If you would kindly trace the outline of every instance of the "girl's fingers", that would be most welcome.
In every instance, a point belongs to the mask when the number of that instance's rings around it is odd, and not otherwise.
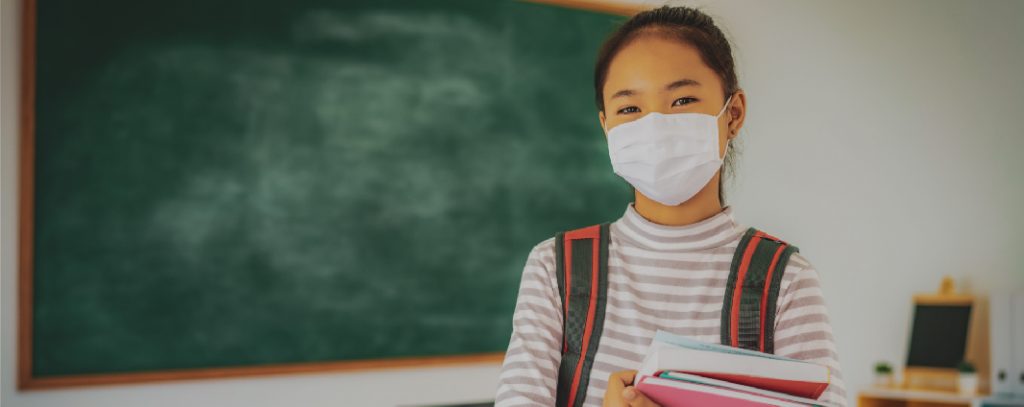
[[[609,377],[608,382],[603,403],[603,407],[628,407],[627,401],[623,399],[623,391],[626,386],[632,383],[635,371],[619,371],[612,373]]]
[[[630,407],[661,407],[649,399],[634,387],[630,385],[624,388],[622,394],[624,399]]]

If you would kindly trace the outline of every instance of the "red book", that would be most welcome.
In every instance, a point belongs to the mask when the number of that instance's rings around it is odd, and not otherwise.
[[[735,374],[697,371],[693,370],[684,369],[678,371],[681,373],[688,373],[700,376],[753,387],[782,393],[806,398],[815,399],[819,398],[828,386],[828,381],[824,382],[791,380],[769,377],[746,375],[748,374]]]

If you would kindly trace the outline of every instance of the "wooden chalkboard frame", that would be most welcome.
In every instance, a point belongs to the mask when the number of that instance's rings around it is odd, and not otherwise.
[[[958,373],[956,368],[949,368],[918,366],[909,365],[904,367],[902,387],[908,389],[931,390],[955,390],[956,378]],[[913,304],[915,308],[915,318],[917,318],[916,311],[918,306],[952,306],[973,308],[977,303],[974,296],[966,294],[957,294],[954,287],[954,283],[951,277],[945,276],[937,293],[919,294],[913,296]],[[984,341],[980,344],[971,344],[969,335],[970,325],[974,322],[969,322],[967,329],[968,335],[968,342],[965,346],[965,355],[970,352],[971,347],[983,346],[988,341]]]
[[[504,353],[491,353],[429,357],[393,358],[389,359],[261,365],[257,366],[207,368],[152,371],[132,373],[72,375],[56,377],[37,377],[32,375],[33,327],[33,266],[35,154],[36,24],[36,0],[22,0],[22,29],[20,111],[20,141],[18,285],[18,331],[17,335],[18,363],[17,386],[19,390],[53,389],[69,387],[253,376],[362,370],[388,368],[428,366],[501,363]],[[616,15],[630,16],[645,8],[635,5],[619,4],[609,0],[518,0],[534,3],[600,12]]]

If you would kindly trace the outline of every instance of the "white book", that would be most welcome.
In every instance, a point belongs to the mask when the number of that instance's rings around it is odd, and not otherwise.
[[[726,346],[701,342],[662,331],[658,331],[653,339],[646,356],[638,370],[637,376],[656,376],[659,372],[669,370],[720,378],[732,376],[763,378],[770,380],[809,383],[818,383],[822,391],[830,381],[830,372],[827,366],[801,360]]]
[[[1014,379],[1014,373],[1013,338],[1013,307],[1011,294],[1007,292],[998,292],[990,295],[989,307],[990,315],[991,376],[990,381],[993,395],[1007,396],[1013,394],[1016,390]]]
[[[1014,362],[1013,375],[1010,379],[1014,384],[1017,397],[1024,397],[1024,293],[1019,292],[1014,294],[1012,299],[1013,307],[1011,316],[1012,320],[1013,331],[1011,335],[1011,351]]]

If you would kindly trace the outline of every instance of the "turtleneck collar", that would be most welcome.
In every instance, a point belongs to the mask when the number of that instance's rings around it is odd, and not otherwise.
[[[613,234],[641,248],[660,251],[691,251],[704,250],[722,246],[741,236],[746,230],[733,219],[731,206],[724,207],[722,211],[706,219],[688,225],[674,226],[657,224],[645,218],[636,211],[634,203],[630,201],[623,216],[614,222],[612,226],[615,230]]]

